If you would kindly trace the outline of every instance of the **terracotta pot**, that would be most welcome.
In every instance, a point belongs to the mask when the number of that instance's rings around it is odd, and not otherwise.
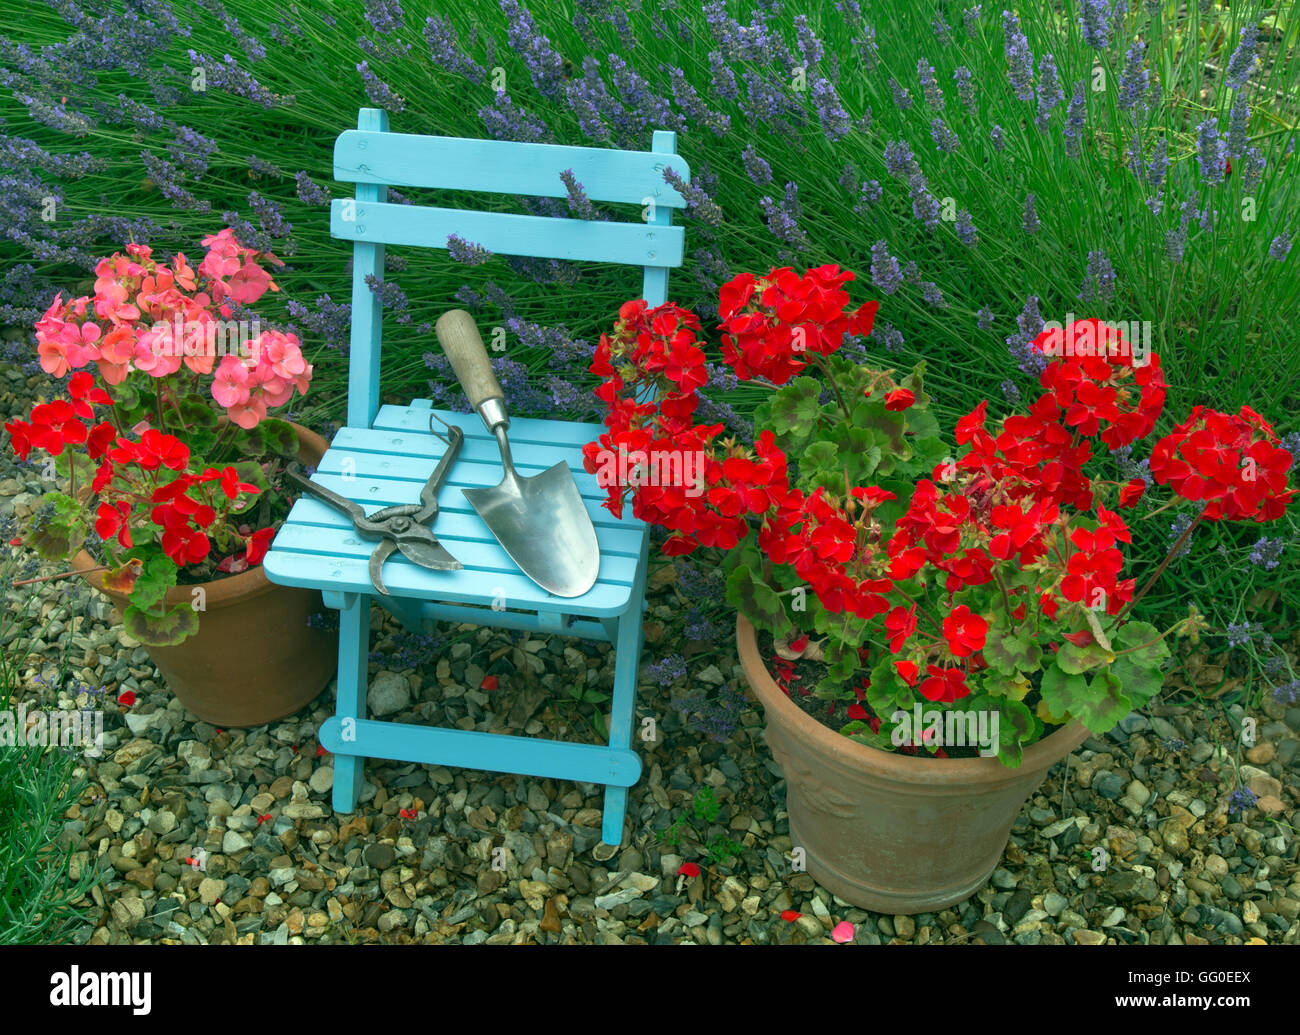
[[[145,648],[168,687],[193,715],[222,728],[258,726],[296,713],[322,691],[337,669],[337,634],[307,626],[309,615],[324,610],[319,592],[272,584],[260,565],[244,572],[202,584],[179,586],[169,590],[166,600],[169,605],[190,605],[196,588],[205,590],[205,609],[199,613],[199,630],[179,645]],[[314,467],[328,448],[324,438],[297,424],[300,463]],[[83,574],[87,582],[114,602],[120,614],[130,601],[124,595],[102,588],[94,574]],[[72,559],[73,566],[84,573],[97,563],[83,550]]]
[[[805,850],[808,873],[821,885],[848,903],[891,915],[937,911],[966,899],[984,884],[998,864],[1017,814],[1052,766],[1078,747],[1090,734],[1075,721],[1025,750],[1020,768],[1006,768],[997,758],[939,759],[897,754],[863,745],[819,723],[789,699],[771,677],[759,653],[753,625],[737,615],[737,642],[740,660],[751,689],[765,710],[767,743],[787,778],[787,806],[792,844]]]

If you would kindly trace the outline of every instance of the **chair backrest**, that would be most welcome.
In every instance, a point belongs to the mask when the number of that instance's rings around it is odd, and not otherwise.
[[[611,262],[644,267],[642,295],[651,306],[667,301],[668,270],[683,263],[684,229],[671,224],[672,210],[685,207],[685,199],[662,178],[668,164],[687,182],[690,167],[676,155],[676,133],[655,130],[649,152],[390,133],[386,110],[362,108],[356,129],[341,133],[334,149],[334,179],[356,183],[355,199],[334,199],[331,208],[331,236],[354,241],[348,412],[348,426],[369,427],[378,411],[382,312],[381,300],[366,282],[367,275],[383,280],[386,244],[445,248],[452,233],[495,253],[542,258]],[[642,222],[627,223],[544,217],[387,203],[389,185],[565,198],[567,192],[559,173],[570,168],[591,200],[642,205]]]

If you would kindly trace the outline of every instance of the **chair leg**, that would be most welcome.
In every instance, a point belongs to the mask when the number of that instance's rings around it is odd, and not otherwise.
[[[639,592],[633,596],[634,602],[618,620],[613,694],[609,730],[609,747],[630,748],[635,717],[635,703],[642,639],[642,608],[637,601],[644,591],[646,550],[643,546]],[[606,786],[602,824],[602,842],[615,846],[621,845],[628,792],[626,787]]]
[[[362,719],[366,717],[368,678],[370,597],[365,594],[347,594],[340,612],[339,655],[336,706],[336,716],[343,722],[343,740],[348,740],[349,719]],[[362,786],[365,760],[363,756],[335,754],[334,762],[333,810],[338,813],[354,813]]]

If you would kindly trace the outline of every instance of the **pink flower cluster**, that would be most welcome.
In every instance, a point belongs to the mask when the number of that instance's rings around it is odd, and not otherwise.
[[[296,336],[272,330],[248,334],[246,321],[230,327],[233,305],[252,305],[268,291],[280,290],[258,259],[281,265],[280,260],[240,244],[228,227],[202,240],[207,252],[195,270],[180,252],[169,265],[154,259],[150,246],[134,244],[97,263],[93,297],[84,296],[65,302],[60,294],[36,325],[39,361],[44,371],[58,378],[94,363],[106,383],[116,386],[137,370],[157,379],[173,375],[185,367],[197,375],[213,375],[211,395],[235,424],[250,429],[266,416],[268,407],[284,405],[296,391],[306,393],[312,375]]]

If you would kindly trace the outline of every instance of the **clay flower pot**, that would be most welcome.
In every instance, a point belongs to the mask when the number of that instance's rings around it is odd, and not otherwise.
[[[146,648],[168,687],[193,715],[222,728],[258,726],[296,713],[322,691],[335,672],[337,661],[337,634],[308,627],[308,616],[323,609],[319,592],[272,584],[260,565],[241,573],[197,585],[178,586],[168,591],[167,605],[190,605],[193,590],[201,584],[206,597],[197,632],[178,645]],[[299,443],[299,462],[310,467],[318,463],[328,446],[323,437],[294,423]],[[82,574],[91,586],[111,599],[121,613],[129,602],[126,596],[103,588],[94,575]],[[88,553],[82,550],[72,559],[73,566],[84,573],[98,565]]]
[[[792,843],[806,852],[807,871],[816,881],[846,902],[890,915],[936,911],[967,899],[987,881],[1000,859],[1018,812],[1052,767],[1088,738],[1088,730],[1075,721],[1025,750],[1020,768],[1006,768],[997,758],[939,759],[897,754],[866,746],[822,725],[793,703],[772,679],[759,653],[753,625],[737,614],[737,644],[742,667],[753,693],[765,709],[767,743],[787,778],[787,805]]]

